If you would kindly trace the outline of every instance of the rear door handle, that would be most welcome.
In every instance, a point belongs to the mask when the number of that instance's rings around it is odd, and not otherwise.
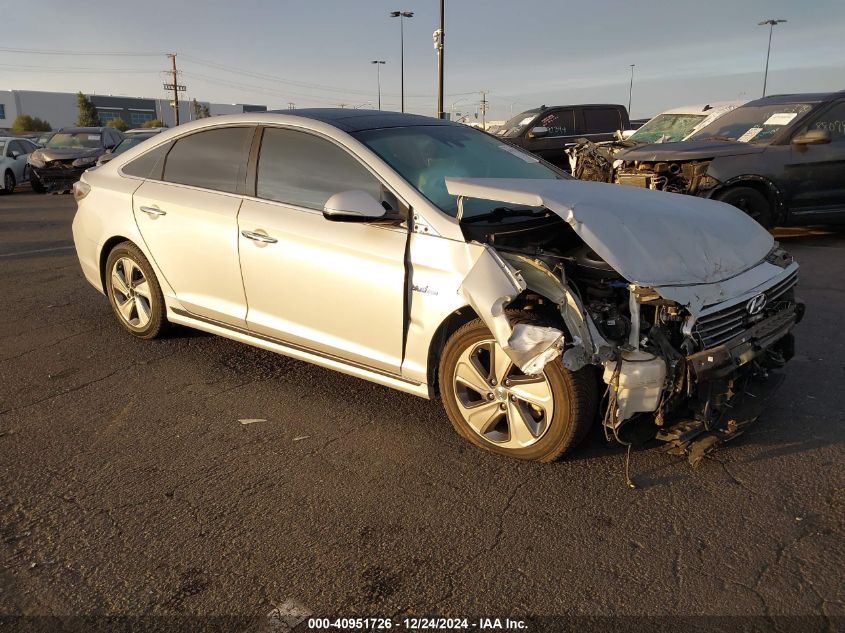
[[[265,234],[245,230],[241,232],[242,236],[246,238],[257,242],[270,244],[279,242],[277,239]]]
[[[156,207],[141,206],[140,211],[152,217],[165,216],[166,212]]]

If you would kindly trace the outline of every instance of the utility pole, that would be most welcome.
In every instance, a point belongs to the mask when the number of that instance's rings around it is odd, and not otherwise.
[[[630,74],[629,95],[628,108],[628,112],[629,118],[631,115],[631,111],[632,91],[634,71],[635,64],[630,64]]]
[[[167,55],[172,60],[172,69],[173,103],[175,119],[175,124],[177,127],[180,123],[179,100],[178,96],[179,88],[177,78],[176,53],[171,53]]]
[[[378,98],[378,109],[381,110],[381,102],[380,79],[380,65],[383,65],[387,62],[383,60],[372,60],[370,64],[375,64],[377,69],[377,76]],[[404,113],[404,101],[403,104],[403,111]]]
[[[437,52],[438,66],[438,91],[437,112],[438,118],[445,119],[444,104],[444,60],[445,52],[444,48],[445,40],[445,13],[444,0],[440,0],[440,27],[433,33],[434,47]]]
[[[486,98],[487,91],[481,91],[482,98],[480,103],[482,107],[480,107],[482,119],[482,130],[486,130],[486,116],[487,106],[488,102]]]
[[[788,22],[784,19],[769,19],[758,23],[759,26],[770,25],[770,31],[769,35],[765,68],[763,90],[762,96],[765,97],[766,94],[767,78],[772,37],[773,27],[778,24]]]
[[[287,104],[289,110],[294,110],[295,108],[295,104],[296,103],[288,101]]]

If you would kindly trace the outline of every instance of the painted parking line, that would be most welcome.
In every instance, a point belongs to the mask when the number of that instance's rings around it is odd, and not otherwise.
[[[67,250],[75,248],[72,244],[67,246],[55,247],[53,248],[39,249],[0,254],[0,257],[11,257],[25,255],[42,253],[58,251]]]

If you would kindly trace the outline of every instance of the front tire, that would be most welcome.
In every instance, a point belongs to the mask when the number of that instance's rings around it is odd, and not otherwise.
[[[716,199],[736,207],[744,212],[766,229],[772,228],[774,221],[774,215],[772,207],[767,197],[755,188],[743,186],[738,186],[729,188],[715,196]]]
[[[548,363],[541,374],[526,376],[510,360],[481,320],[476,319],[455,332],[445,346],[439,365],[439,387],[446,412],[457,433],[477,447],[514,458],[542,462],[553,461],[571,449],[582,440],[592,423],[596,406],[596,382],[588,368],[576,372],[566,371],[559,359]],[[510,312],[511,322],[533,320],[529,314],[522,312]]]
[[[111,251],[107,260],[105,272],[105,285],[109,302],[118,321],[123,328],[137,338],[146,339],[156,338],[162,334],[167,325],[164,299],[155,274],[149,262],[142,252],[132,242],[122,242]]]
[[[41,182],[37,175],[32,171],[30,171],[30,183],[32,190],[36,193],[42,194],[46,192],[46,188]]]
[[[3,177],[3,186],[0,192],[4,194],[9,195],[13,193],[16,186],[15,176],[11,170],[6,170]]]

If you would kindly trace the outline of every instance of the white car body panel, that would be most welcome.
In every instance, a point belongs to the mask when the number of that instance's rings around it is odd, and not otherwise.
[[[4,143],[3,151],[0,154],[0,189],[2,189],[3,183],[3,176],[7,170],[11,171],[18,185],[26,181],[28,177],[27,164],[28,158],[31,152],[23,153],[16,158],[11,155],[11,144],[16,141],[22,141],[17,137],[0,137],[0,142]]]

